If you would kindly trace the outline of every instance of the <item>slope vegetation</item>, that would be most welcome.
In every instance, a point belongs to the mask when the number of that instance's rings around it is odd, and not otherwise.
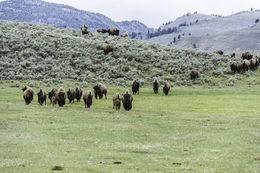
[[[1,79],[12,79],[25,80],[30,79],[43,80],[46,82],[61,81],[65,79],[70,79],[80,81],[94,82],[99,81],[121,85],[127,85],[132,79],[137,78],[143,83],[150,83],[155,77],[161,81],[168,81],[180,85],[192,85],[189,75],[192,69],[198,70],[200,74],[200,78],[194,82],[200,84],[211,83],[217,75],[227,78],[230,71],[230,63],[236,59],[228,56],[222,56],[210,53],[189,49],[179,49],[148,42],[115,36],[109,36],[105,34],[95,33],[90,32],[90,34],[82,36],[80,30],[70,29],[62,29],[50,26],[28,23],[2,21],[0,24],[0,75]],[[103,51],[99,49],[104,40],[108,40],[114,49],[114,53],[110,53],[105,56]]]

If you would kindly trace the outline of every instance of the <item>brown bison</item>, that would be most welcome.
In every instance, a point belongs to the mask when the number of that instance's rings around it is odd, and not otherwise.
[[[108,41],[106,40],[101,46],[101,48],[104,52],[105,56],[106,55],[110,52],[111,52],[113,53],[113,49],[110,45]]]
[[[128,91],[127,89],[126,91],[122,96],[122,102],[125,110],[128,111],[132,109],[132,105],[133,97],[132,96]]]
[[[102,28],[98,28],[97,31],[99,33],[104,33],[109,32],[107,30]]]
[[[240,62],[233,62],[230,66],[231,70],[235,73],[235,72],[239,72],[242,71],[243,67],[243,64]]]
[[[194,70],[192,70],[190,74],[190,79],[193,80],[194,80],[199,77],[199,75],[198,71]]]
[[[88,34],[87,28],[85,24],[84,23],[81,27],[82,35],[87,34]]]
[[[71,88],[69,88],[67,92],[67,96],[69,100],[69,103],[73,102],[74,104],[74,101],[76,94],[75,90]]]
[[[25,102],[27,105],[30,104],[33,99],[34,92],[33,91],[31,87],[27,86],[26,86],[22,89],[23,93],[23,97],[25,101]]]
[[[50,103],[52,103],[52,97],[56,95],[57,89],[53,88],[48,94],[48,98],[50,99]]]
[[[247,51],[247,52],[242,53],[242,57],[241,55],[242,59],[244,59],[250,60],[254,57],[253,56],[251,53]]]
[[[91,104],[92,106],[92,100],[93,96],[91,92],[92,91],[86,91],[83,96],[83,99],[85,103],[85,108],[90,108]]]
[[[51,101],[52,105],[55,106],[57,102],[57,98],[56,95],[54,96],[52,96]]]
[[[139,96],[139,88],[140,84],[139,83],[135,78],[132,82],[132,91],[134,95],[135,95],[137,92]]]
[[[215,50],[214,53],[221,55],[223,55],[225,53],[221,50]]]
[[[156,80],[158,79],[154,80],[153,85],[153,89],[155,94],[159,93],[158,92],[158,91],[160,84],[158,80]]]
[[[250,67],[250,61],[245,59],[244,61],[243,59],[243,67],[242,67],[244,71],[248,71]],[[233,71],[233,70],[232,69],[232,71]]]
[[[41,106],[45,101],[45,106],[46,104],[46,95],[47,95],[45,91],[42,90],[44,89],[40,89],[40,90],[37,94],[38,98],[38,102]]]
[[[76,88],[75,91],[75,96],[77,100],[77,102],[80,102],[82,95],[82,89],[80,88]]]
[[[255,70],[259,65],[259,61],[258,58],[252,58],[250,61],[250,68],[251,70]]]
[[[165,82],[165,84],[163,88],[163,91],[166,96],[167,96],[170,90],[170,86],[171,87],[169,83],[167,82]]]
[[[98,96],[100,100],[101,99],[103,98],[103,94],[104,94],[106,99],[107,99],[106,93],[107,95],[107,90],[106,86],[100,83],[96,83],[98,84],[93,87],[96,100]]]
[[[128,33],[123,33],[119,36],[124,37],[128,37]]]
[[[120,95],[121,94],[117,93],[115,95],[114,93],[113,100],[113,110],[115,107],[116,110],[120,110],[121,104],[121,100]]]
[[[107,31],[109,34],[110,35],[114,35],[118,36],[119,34],[119,30],[116,28],[114,27],[109,28]]]
[[[56,98],[58,102],[59,106],[59,107],[63,107],[64,103],[65,105],[66,95],[65,90],[61,87],[60,87],[57,92],[56,94]]]
[[[235,52],[231,53],[230,55],[231,59],[233,57],[235,57]]]

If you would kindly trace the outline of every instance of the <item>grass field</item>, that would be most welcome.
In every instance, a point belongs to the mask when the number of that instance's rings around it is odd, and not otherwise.
[[[31,105],[25,105],[22,96],[21,86],[17,88],[10,88],[10,81],[0,83],[0,172],[51,172],[54,166],[62,167],[62,172],[169,172],[232,172],[236,173],[243,172],[260,172],[260,85],[248,87],[247,85],[221,88],[197,86],[189,87],[176,87],[172,88],[169,96],[164,96],[161,87],[158,95],[153,94],[151,87],[141,88],[140,95],[134,95],[133,108],[129,113],[122,109],[118,112],[112,109],[112,95],[117,92],[122,93],[128,88],[108,86],[108,100],[94,100],[91,109],[85,109],[83,102],[71,104],[66,103],[64,108],[52,107],[48,100],[46,106],[38,106],[36,94]],[[52,87],[42,87],[49,92]],[[40,88],[33,87],[35,94]],[[67,90],[69,83],[62,86]]]

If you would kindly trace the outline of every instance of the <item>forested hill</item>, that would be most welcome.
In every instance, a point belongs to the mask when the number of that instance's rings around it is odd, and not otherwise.
[[[0,79],[7,79],[30,80],[30,79],[41,80],[47,83],[65,80],[74,80],[76,81],[94,83],[98,81],[106,83],[121,85],[128,85],[132,79],[138,79],[142,83],[150,84],[156,78],[162,82],[167,81],[173,84],[180,85],[191,85],[194,83],[201,84],[213,82],[215,78],[221,77],[227,80],[230,73],[230,63],[236,59],[231,58],[227,55],[222,56],[211,53],[189,49],[179,49],[139,40],[91,32],[87,35],[82,35],[80,29],[58,28],[48,25],[18,22],[0,21]],[[106,38],[115,51],[106,55],[99,48]],[[190,73],[193,68],[199,71],[200,77],[193,82],[190,79]]]

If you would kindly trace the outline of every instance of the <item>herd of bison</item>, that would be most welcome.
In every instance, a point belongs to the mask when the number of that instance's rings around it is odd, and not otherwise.
[[[79,103],[83,95],[83,99],[85,104],[85,108],[89,108],[92,104],[92,100],[93,96],[91,91],[87,91],[83,94],[82,89],[80,88],[73,89],[69,88],[67,92],[61,87],[58,89],[53,88],[48,94],[49,99],[51,104],[56,105],[57,102],[61,108],[65,103],[67,97],[70,103],[73,102],[75,98]],[[242,62],[238,61],[233,62],[230,66],[231,70],[235,73],[237,72],[248,71],[249,69],[254,70],[259,66],[260,56],[258,55],[254,56],[249,52],[245,52],[239,57],[243,60]],[[133,96],[127,89],[122,95],[121,97],[119,93],[114,94],[113,99],[113,109],[120,110],[121,104],[122,103],[125,110],[128,111],[132,109]],[[103,99],[103,94],[107,100],[107,90],[106,86],[100,83],[98,83],[93,87],[94,91],[95,99]],[[30,104],[33,99],[34,92],[31,87],[26,86],[22,89],[23,91],[23,97],[26,104]],[[107,33],[110,35],[114,35],[119,36],[119,30],[114,27],[107,29],[99,28],[96,32],[103,33]],[[43,89],[39,89],[41,90],[37,93],[38,99],[38,103],[41,105],[46,104],[47,94]],[[109,44],[109,43],[106,39],[100,49],[104,50],[104,54],[108,54],[109,52],[113,52],[113,48]],[[137,80],[132,80],[132,94],[134,95],[138,93],[139,95],[139,89],[140,85]],[[153,81],[153,91],[157,95],[160,84],[158,80]],[[199,77],[198,71],[192,70],[190,74],[190,79],[194,80]],[[170,84],[166,82],[164,85],[163,91],[166,96],[170,90]],[[81,28],[82,34],[88,34],[87,28],[84,23]],[[220,50],[216,50],[214,53],[222,55],[225,53]],[[123,33],[120,37],[127,37],[128,35],[127,33]],[[230,57],[235,57],[235,53],[231,53]]]
[[[59,107],[63,107],[66,101],[66,97],[67,99],[68,97],[69,103],[74,103],[75,98],[78,102],[80,102],[82,95],[83,95],[83,99],[85,104],[85,108],[89,108],[92,104],[92,100],[93,96],[91,91],[87,91],[83,94],[82,88],[77,88],[74,90],[73,88],[69,88],[67,92],[61,87],[58,89],[53,88],[48,94],[48,98],[50,99],[50,103],[54,106],[58,103]],[[128,111],[132,109],[133,96],[132,95],[127,89],[122,95],[121,97],[119,93],[114,94],[113,99],[113,109],[120,110],[121,105],[121,101],[125,110]],[[93,87],[94,90],[94,94],[96,99],[103,99],[103,94],[107,100],[107,90],[106,86],[100,83],[98,83]],[[28,86],[26,86],[22,89],[23,93],[23,96],[24,100],[27,105],[31,103],[33,99],[34,93],[32,88]],[[39,89],[41,90],[37,93],[38,98],[38,102],[41,106],[45,103],[46,106],[47,93],[42,89]],[[133,79],[132,84],[132,91],[133,95],[138,94],[139,96],[139,91],[140,85],[138,81]],[[160,86],[160,84],[158,80],[153,81],[153,89],[155,94],[157,94]],[[169,83],[165,82],[163,89],[164,95],[168,95],[170,88],[171,87]]]
[[[249,52],[245,52],[239,57],[244,61],[242,62],[238,61],[234,62],[230,65],[231,70],[235,73],[237,72],[248,71],[249,69],[254,70],[259,66],[260,56],[258,55],[257,54],[254,58],[253,55]],[[110,35],[119,36],[119,32],[118,28],[112,27],[108,29],[101,28],[97,29],[97,32],[100,33],[107,33]],[[112,48],[107,40],[105,40],[103,44],[99,48],[103,50],[105,55],[106,55],[110,52],[114,53],[113,52],[113,48]],[[191,81],[199,77],[198,72],[195,70],[192,70],[190,74]],[[87,34],[89,33],[85,24],[84,23],[81,27],[82,35]],[[225,53],[221,50],[217,50],[213,52],[220,55],[222,55]],[[126,33],[122,33],[120,36],[123,37],[128,37],[128,34]],[[230,54],[230,57],[235,57],[236,55],[234,52]]]

